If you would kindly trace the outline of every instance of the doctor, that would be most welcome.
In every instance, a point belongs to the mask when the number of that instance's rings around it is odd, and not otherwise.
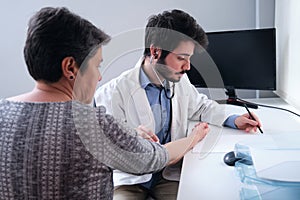
[[[206,47],[208,43],[206,34],[193,17],[183,11],[177,10],[171,11],[166,11],[161,14],[155,15],[150,18],[146,27],[144,56],[137,62],[135,67],[125,72],[115,79],[111,80],[96,91],[95,99],[97,106],[103,105],[107,108],[107,112],[124,121],[132,127],[136,127],[143,125],[148,128],[146,129],[143,136],[148,139],[163,144],[167,144],[186,136],[188,127],[188,120],[197,120],[220,126],[224,125],[234,128],[242,129],[247,132],[256,131],[256,126],[261,124],[254,114],[256,121],[250,119],[248,114],[240,115],[226,116],[223,109],[214,101],[209,99],[204,95],[199,93],[196,89],[190,82],[185,72],[190,69],[190,59],[194,52],[199,46]],[[114,195],[114,199],[145,199],[150,196],[155,199],[176,199],[180,174],[180,162],[170,167],[168,167],[157,173],[140,176],[136,176],[117,171],[114,172],[114,182],[115,186]]]

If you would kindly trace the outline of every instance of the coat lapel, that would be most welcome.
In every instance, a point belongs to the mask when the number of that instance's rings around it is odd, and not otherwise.
[[[134,82],[138,84],[132,85],[129,96],[130,100],[129,103],[131,108],[135,108],[136,113],[138,120],[139,118],[140,125],[143,125],[149,128],[153,131],[155,131],[155,123],[151,108],[148,101],[145,90],[141,87],[139,79],[140,69],[143,58],[141,58],[137,63],[135,67],[134,73],[132,73],[130,79],[134,81]]]

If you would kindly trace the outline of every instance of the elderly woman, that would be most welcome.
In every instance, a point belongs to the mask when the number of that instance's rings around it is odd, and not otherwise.
[[[0,100],[0,193],[1,199],[112,199],[113,189],[112,170],[116,169],[135,174],[151,173],[160,170],[167,165],[176,162],[199,141],[208,133],[208,126],[204,123],[197,125],[189,136],[163,147],[159,143],[144,139],[139,135],[149,135],[150,131],[141,126],[135,130],[132,130],[105,113],[105,107],[94,108],[89,105],[92,101],[97,83],[101,78],[98,68],[102,60],[102,46],[110,40],[109,36],[84,19],[64,8],[43,8],[32,17],[29,24],[24,52],[25,61],[30,74],[36,82],[36,86],[31,92],[6,99]],[[181,147],[179,152],[177,147]]]

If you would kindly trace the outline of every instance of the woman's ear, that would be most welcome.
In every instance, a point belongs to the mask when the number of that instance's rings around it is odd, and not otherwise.
[[[77,74],[78,68],[76,64],[75,59],[72,57],[65,57],[62,61],[61,65],[62,69],[62,73],[65,78],[70,80],[74,80],[75,79]]]

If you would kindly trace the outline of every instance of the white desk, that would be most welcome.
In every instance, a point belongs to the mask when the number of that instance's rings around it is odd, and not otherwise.
[[[225,128],[212,127],[211,130],[216,131],[218,129],[222,131],[218,141],[212,150],[206,156],[201,158],[200,153],[194,153],[191,151],[184,156],[180,185],[179,183],[178,200],[228,200],[226,199],[235,200],[240,199],[239,192],[241,184],[238,176],[235,174],[234,167],[227,166],[223,161],[223,158],[226,153],[233,150],[236,142],[240,141],[244,135],[246,140],[250,135],[242,131]],[[251,110],[258,115],[263,125],[264,136],[276,132],[288,131],[297,132],[300,134],[300,118],[288,112],[276,109],[262,107],[258,107],[260,108]],[[253,100],[253,102],[280,107],[292,109],[294,111],[296,110],[279,98],[271,98],[269,99],[265,99]],[[241,114],[246,112],[245,108],[230,105],[226,105],[231,112]],[[227,146],[221,142],[226,142]],[[229,137],[231,141],[227,141]],[[258,131],[256,134],[260,134]]]

